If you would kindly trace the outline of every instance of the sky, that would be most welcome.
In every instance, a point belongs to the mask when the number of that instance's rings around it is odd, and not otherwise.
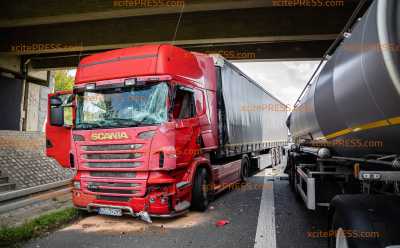
[[[275,61],[273,62],[234,62],[234,64],[246,74],[259,83],[265,89],[284,103],[288,105],[292,106],[297,99],[306,84],[320,61]],[[69,74],[73,76],[75,75],[75,70],[70,70]]]
[[[280,61],[278,62],[244,62],[234,63],[236,66],[258,83],[265,89],[284,103],[291,106],[293,105],[318,65],[319,61]]]

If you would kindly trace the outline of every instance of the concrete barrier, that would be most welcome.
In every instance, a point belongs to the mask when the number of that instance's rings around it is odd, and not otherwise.
[[[71,180],[69,179],[57,182],[41,185],[34,187],[18,190],[8,192],[1,194],[0,195],[0,204],[5,201],[23,197],[29,195],[41,192],[46,191],[64,186],[71,184]]]
[[[56,161],[45,156],[45,135],[41,132],[30,132],[8,131],[0,130],[0,170],[2,174],[10,179],[10,182],[15,183],[17,190],[30,188],[71,179],[73,175],[73,171],[62,168]]]

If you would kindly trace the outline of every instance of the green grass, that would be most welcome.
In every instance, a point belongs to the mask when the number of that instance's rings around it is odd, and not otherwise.
[[[38,217],[19,226],[15,227],[6,227],[0,228],[0,247],[17,247],[17,244],[39,236],[49,231],[53,230],[79,218],[81,215],[79,211],[73,208],[67,208],[62,210],[43,215]]]
[[[73,117],[72,112],[73,114],[73,108],[71,107],[64,107],[64,124],[71,126],[73,125]]]

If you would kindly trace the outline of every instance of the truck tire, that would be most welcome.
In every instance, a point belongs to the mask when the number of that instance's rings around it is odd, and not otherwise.
[[[399,244],[400,240],[397,232],[386,232],[388,226],[393,230],[399,230],[398,218],[393,217],[393,213],[396,213],[400,205],[400,201],[396,195],[373,195],[359,194],[357,195],[337,195],[331,202],[331,230],[334,235],[330,235],[329,240],[329,248],[341,248],[345,247],[358,248],[380,248],[389,247],[388,244]],[[377,225],[374,223],[385,223],[385,225]]]
[[[287,163],[288,163],[287,166],[290,166],[288,172],[289,182],[289,186],[295,197],[294,197],[297,202],[303,202],[303,199],[298,191],[296,184],[297,184],[296,175],[296,161],[295,157],[288,152]]]
[[[272,168],[276,166],[276,157],[275,148],[271,148],[271,160]]]
[[[349,247],[347,238],[343,230],[347,228],[342,223],[336,213],[335,213],[332,220],[332,231],[336,232],[335,233],[335,235],[330,236],[329,239],[329,248],[347,248]]]
[[[287,164],[287,165],[289,168],[288,173],[289,179],[289,183],[290,187],[293,192],[296,192],[295,177],[296,170],[295,163],[293,156],[288,153]]]
[[[242,182],[246,182],[250,174],[250,162],[248,157],[246,156],[245,155],[242,159],[241,164],[240,178]]]
[[[198,168],[196,172],[193,186],[192,197],[192,207],[194,210],[203,212],[207,209],[209,202],[209,181],[207,171],[205,168]]]
[[[277,147],[277,151],[276,149],[278,156],[278,160],[277,165],[280,165],[282,161],[282,152],[280,151],[282,151],[281,147]]]
[[[334,241],[334,248],[347,248],[349,247],[346,235],[345,234],[343,229],[342,228],[338,228],[338,230],[336,232],[336,237],[333,237]]]

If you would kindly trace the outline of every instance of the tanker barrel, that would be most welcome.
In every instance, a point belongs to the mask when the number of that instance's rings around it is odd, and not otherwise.
[[[329,150],[332,156],[365,158],[374,154],[382,157],[393,154],[400,156],[399,142],[400,138],[400,90],[400,30],[397,25],[400,21],[400,1],[381,0],[372,2],[365,14],[352,25],[337,47],[316,72],[296,103],[295,107],[286,123],[294,140],[300,141],[311,137],[311,141],[318,141],[322,140],[329,145]],[[316,154],[318,147],[309,152]],[[312,142],[302,146],[313,146]]]

